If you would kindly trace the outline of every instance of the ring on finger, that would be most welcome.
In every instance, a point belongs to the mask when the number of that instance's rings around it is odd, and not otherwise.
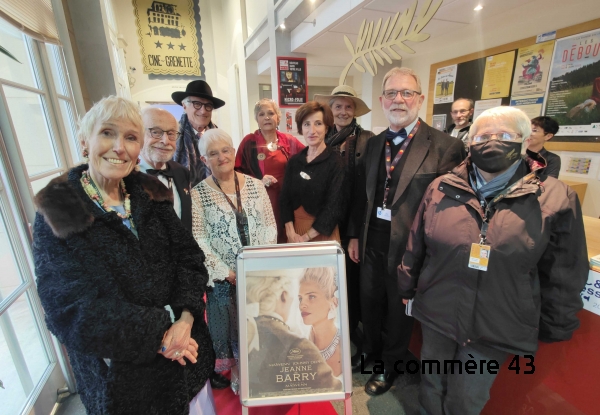
[[[180,358],[182,354],[181,353],[180,351],[176,351],[174,354],[174,355],[176,358]]]

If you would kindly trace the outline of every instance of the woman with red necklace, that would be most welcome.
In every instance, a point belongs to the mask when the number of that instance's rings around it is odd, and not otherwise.
[[[280,219],[279,208],[279,196],[282,188],[285,170],[289,158],[301,151],[305,146],[292,135],[281,133],[277,128],[281,118],[281,113],[279,108],[273,100],[264,98],[257,102],[254,109],[255,118],[259,126],[258,130],[244,137],[238,148],[235,164],[235,169],[240,172],[262,180],[270,199],[278,229],[278,243],[285,243],[287,240],[283,224]]]

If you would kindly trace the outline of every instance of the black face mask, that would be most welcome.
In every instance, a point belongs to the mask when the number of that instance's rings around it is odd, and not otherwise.
[[[505,170],[521,157],[521,153],[522,142],[513,142],[494,140],[490,140],[485,142],[471,145],[470,150],[470,156],[471,160],[479,169],[489,173],[497,173]]]

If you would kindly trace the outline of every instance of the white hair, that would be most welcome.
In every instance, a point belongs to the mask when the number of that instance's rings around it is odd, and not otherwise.
[[[506,123],[512,126],[516,132],[520,134],[523,140],[523,145],[525,144],[525,140],[531,135],[531,122],[528,116],[521,110],[517,108],[508,106],[498,106],[484,111],[480,116],[476,118],[469,130],[469,142],[476,136],[481,125],[486,121],[488,122],[499,121]]]
[[[393,76],[408,76],[413,77],[417,85],[418,93],[421,94],[422,90],[420,78],[417,73],[413,70],[409,68],[403,67],[394,67],[386,73],[383,79],[382,86],[382,93],[385,89],[387,80]]]
[[[222,142],[226,144],[231,147],[233,146],[232,138],[223,130],[218,128],[210,129],[204,133],[199,141],[199,149],[200,155],[206,157],[207,150],[211,144],[218,142]]]
[[[111,120],[120,119],[125,119],[131,122],[139,131],[141,140],[144,136],[143,123],[139,107],[135,102],[112,95],[103,98],[94,105],[81,119],[78,124],[77,136],[80,142],[87,142],[93,132],[96,125],[105,123]]]

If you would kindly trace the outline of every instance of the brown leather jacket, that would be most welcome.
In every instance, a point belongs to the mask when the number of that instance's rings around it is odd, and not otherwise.
[[[434,180],[426,191],[412,226],[405,254],[397,273],[402,298],[414,298],[412,313],[421,323],[461,343],[478,342],[513,353],[535,353],[539,339],[543,341],[569,340],[579,324],[576,314],[582,307],[580,293],[587,281],[588,267],[586,243],[580,203],[575,192],[561,181],[537,173],[523,180],[531,172],[544,167],[542,158],[533,161],[534,153],[529,154],[509,183],[518,183],[507,195],[497,203],[487,231],[487,244],[491,246],[487,272],[468,268],[471,245],[479,242],[484,211],[469,183],[470,159],[466,160],[451,172]]]

